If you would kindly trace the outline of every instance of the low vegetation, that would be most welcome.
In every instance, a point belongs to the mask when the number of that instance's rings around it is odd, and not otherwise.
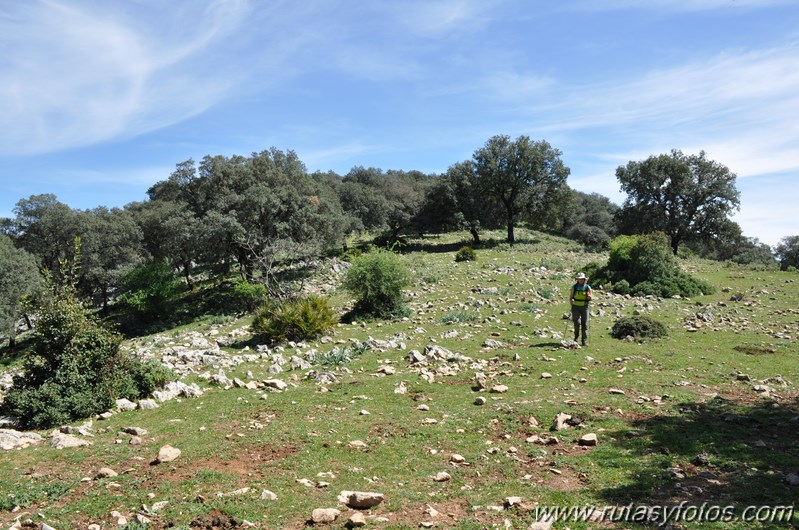
[[[595,286],[590,347],[575,350],[561,344],[570,322],[563,319],[571,279],[586,261],[605,262],[607,254],[587,254],[572,242],[539,232],[521,230],[513,247],[500,244],[504,234],[490,231],[479,248],[480,262],[453,263],[452,252],[463,245],[463,232],[411,240],[405,253],[391,253],[407,279],[400,293],[406,316],[339,322],[322,339],[299,342],[292,348],[253,335],[253,316],[208,314],[171,329],[124,340],[119,350],[172,359],[191,352],[194,343],[218,344],[219,352],[181,378],[206,390],[202,397],[165,401],[157,409],[120,412],[92,425],[91,447],[58,450],[45,443],[8,453],[0,461],[0,522],[9,526],[18,515],[59,528],[118,527],[120,512],[129,527],[147,528],[241,528],[304,528],[314,509],[339,506],[344,512],[329,528],[343,528],[350,513],[337,499],[341,491],[375,491],[386,497],[380,505],[363,511],[371,528],[408,529],[430,522],[447,529],[526,528],[540,519],[537,506],[732,506],[733,521],[673,521],[674,528],[723,530],[776,529],[799,524],[796,512],[790,522],[742,521],[744,507],[794,505],[797,491],[789,477],[799,472],[799,390],[795,345],[797,313],[792,304],[799,275],[778,271],[754,271],[738,265],[677,258],[677,266],[713,286],[715,291],[686,298],[623,295]],[[337,288],[349,272],[329,273],[341,263],[333,260],[306,284],[307,292],[325,292],[336,316],[346,315],[356,301],[356,293]],[[658,340],[618,341],[611,332],[617,323],[629,318],[640,332],[645,317],[662,324],[670,332]],[[652,528],[640,522],[556,520],[553,529]],[[177,299],[212,300],[215,288],[229,294],[232,286],[198,281],[194,291],[183,290]],[[154,463],[160,448],[168,443],[183,452],[173,463]],[[249,388],[215,382],[221,374],[257,386]],[[288,354],[310,359],[311,366],[289,368]],[[263,381],[277,379],[288,383],[283,391],[268,391]],[[560,412],[572,416],[559,431],[550,430]],[[123,431],[134,426],[148,432],[135,442]],[[35,351],[35,342],[24,335],[19,347]],[[106,479],[97,473],[107,466],[120,474]],[[587,433],[597,435],[596,446],[580,442]]]

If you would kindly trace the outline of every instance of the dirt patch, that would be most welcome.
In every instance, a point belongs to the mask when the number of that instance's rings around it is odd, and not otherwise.
[[[163,471],[158,468],[162,466],[152,466],[158,471],[152,478],[154,488],[158,483],[169,482],[180,482],[194,476],[196,471],[201,470],[237,475],[241,482],[256,477],[263,476],[266,471],[264,467],[270,463],[284,459],[298,453],[299,449],[295,444],[275,445],[267,444],[260,446],[248,447],[237,453],[230,455],[221,455],[215,458],[193,459],[180,459],[171,463],[169,467],[163,466]]]
[[[193,520],[189,525],[192,528],[207,530],[223,530],[243,527],[239,521],[225,513],[219,510],[212,510],[212,511]]]

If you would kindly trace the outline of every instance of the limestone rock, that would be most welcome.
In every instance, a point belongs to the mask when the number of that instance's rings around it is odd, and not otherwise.
[[[35,433],[29,432],[22,432],[11,429],[0,429],[0,450],[9,450],[18,448],[22,448],[38,444],[44,441],[44,438]]]
[[[156,463],[164,463],[173,461],[180,457],[181,453],[181,450],[172,446],[168,444],[160,448],[156,461]]]
[[[276,494],[269,490],[264,490],[261,492],[260,499],[263,500],[267,500],[274,501],[278,500],[278,496]]]
[[[445,472],[442,471],[433,476],[433,481],[438,482],[446,482],[452,479],[452,477],[449,473]]]
[[[81,447],[92,445],[87,441],[71,435],[58,432],[54,432],[51,437],[51,444],[54,448],[59,449]]]
[[[368,509],[378,505],[384,500],[384,496],[382,493],[370,492],[348,491],[341,491],[338,497],[339,502],[351,508],[358,509]]]
[[[118,477],[118,473],[112,469],[107,467],[102,467],[104,468],[99,469],[96,475],[97,479]]]
[[[579,440],[578,444],[582,446],[596,446],[598,443],[598,439],[596,433],[591,433],[583,435]]]
[[[340,510],[333,508],[320,508],[313,510],[311,518],[314,524],[327,523],[331,523],[335,521],[341,513]]]
[[[263,383],[268,390],[281,392],[288,388],[288,384],[284,381],[277,379],[268,379],[263,381]]]
[[[568,414],[564,413],[558,413],[555,418],[552,426],[550,430],[555,431],[559,431],[565,429],[568,425],[567,421],[572,420],[572,416]]]
[[[353,528],[362,527],[366,525],[366,519],[363,513],[359,512],[352,512],[349,516],[345,525],[349,528]]]

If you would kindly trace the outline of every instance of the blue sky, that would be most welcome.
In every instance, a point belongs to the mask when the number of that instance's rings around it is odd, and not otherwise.
[[[794,0],[277,0],[162,1],[158,0],[0,0],[0,216],[11,216],[14,203],[33,194],[52,193],[73,208],[111,207],[145,199],[147,187],[168,177],[178,162],[208,155],[246,155],[272,147],[296,152],[309,169],[345,173],[357,165],[440,173],[466,158],[496,134],[544,139],[563,152],[571,187],[622,202],[615,167],[675,148],[694,154],[702,150],[737,174],[742,206],[734,218],[748,235],[774,246],[784,236],[799,234],[794,184],[799,173],[799,4]]]

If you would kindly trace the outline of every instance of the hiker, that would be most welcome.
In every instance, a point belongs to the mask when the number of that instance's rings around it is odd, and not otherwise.
[[[582,346],[587,346],[588,330],[588,307],[592,297],[592,291],[591,287],[587,282],[587,278],[585,274],[581,272],[576,275],[576,283],[571,287],[570,294],[570,300],[572,316],[572,320],[574,325],[574,340],[576,343],[582,330]]]

